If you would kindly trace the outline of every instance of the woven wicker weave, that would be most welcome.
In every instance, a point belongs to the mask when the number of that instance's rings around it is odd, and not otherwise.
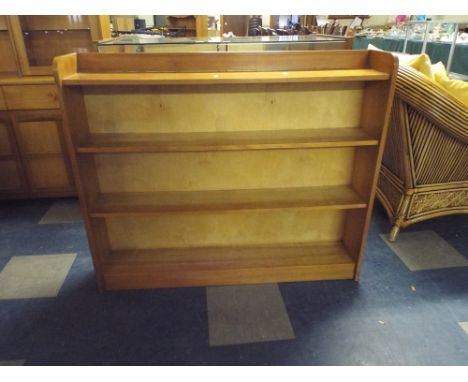
[[[377,192],[377,196],[384,206],[393,225],[389,240],[394,241],[400,229],[419,221],[454,213],[468,213],[468,108],[423,75],[409,67],[399,67],[396,83],[396,90],[392,114],[392,119],[381,169]]]

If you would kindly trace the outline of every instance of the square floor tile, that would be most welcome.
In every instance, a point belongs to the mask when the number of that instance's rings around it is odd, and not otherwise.
[[[460,322],[458,323],[465,333],[468,335],[468,321],[464,322]]]
[[[385,234],[379,235],[411,271],[415,271],[446,268],[468,266],[468,260],[463,256],[454,248],[434,231],[417,231],[413,232],[406,232],[400,233],[395,242],[390,242]]]
[[[76,257],[76,254],[55,254],[53,255],[13,256],[0,273],[0,299],[20,299],[29,298],[56,297]]]
[[[0,360],[0,366],[22,366],[25,364],[25,360]]]
[[[82,214],[81,216],[79,201],[76,199],[63,199],[55,202],[47,211],[39,222],[39,224],[56,224],[73,223],[82,222]]]
[[[254,285],[211,287],[207,287],[207,301],[209,328],[209,341],[211,346],[229,345],[291,339],[296,338],[279,289],[278,284],[267,284],[265,285]]]

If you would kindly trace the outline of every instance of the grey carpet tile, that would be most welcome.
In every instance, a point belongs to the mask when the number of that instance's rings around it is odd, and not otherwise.
[[[277,283],[261,285],[207,287],[207,297],[209,332],[209,342],[211,346],[216,346],[249,343],[294,339],[295,335]]]
[[[458,323],[465,333],[468,335],[468,321],[464,322],[460,322]]]
[[[75,253],[71,254],[61,254],[45,255],[23,256],[13,256],[0,273],[0,300],[34,298],[53,297],[57,296],[70,269],[76,257]]]
[[[0,366],[24,366],[25,362],[25,360],[0,360]]]
[[[380,234],[381,237],[393,251],[411,271],[416,271],[437,269],[468,266],[468,260],[434,231],[415,231],[413,232],[404,232],[400,234],[395,242],[390,242],[385,234]]]
[[[76,199],[63,199],[55,202],[47,211],[39,222],[39,224],[54,224],[75,223],[82,222],[82,217],[81,215],[79,201]]]

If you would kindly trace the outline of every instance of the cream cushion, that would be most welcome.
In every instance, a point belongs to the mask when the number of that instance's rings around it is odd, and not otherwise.
[[[439,63],[432,65],[432,73],[433,79],[437,84],[443,88],[450,94],[454,97],[461,101],[464,105],[468,107],[468,83],[464,81],[458,80],[453,80],[448,77],[445,67],[441,61]]]
[[[430,57],[426,54],[421,54],[408,61],[408,66],[409,66],[420,72],[425,75],[429,78],[431,79],[433,78]]]
[[[468,83],[460,80],[451,80],[448,76],[444,64],[441,62],[431,65],[430,57],[426,54],[422,54],[412,55],[393,52],[390,52],[399,59],[399,64],[402,65],[409,66],[423,74],[451,95],[460,101],[466,106],[468,106]],[[380,49],[371,44],[368,45],[368,50],[374,50],[383,51]]]
[[[399,64],[404,65],[408,65],[408,62],[415,58],[419,56],[419,53],[418,55],[414,55],[402,53],[394,52],[388,52],[391,53],[399,59]],[[368,50],[372,50],[383,51],[383,50],[371,44],[368,45]]]

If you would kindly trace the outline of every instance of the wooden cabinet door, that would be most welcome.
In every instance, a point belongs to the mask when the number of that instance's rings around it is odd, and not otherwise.
[[[60,116],[54,113],[37,113],[28,112],[24,113],[18,113],[15,117],[15,131],[20,151],[26,168],[26,172],[32,193],[49,193],[71,191],[73,190],[73,183],[69,164],[63,142],[61,121]]]
[[[7,110],[7,107],[2,87],[0,87],[0,110]]]
[[[9,28],[7,16],[1,15],[0,20],[0,73],[5,74],[9,74],[14,75],[18,74],[18,69],[15,52],[10,38],[11,34]]]
[[[249,21],[249,16],[241,15],[223,15],[222,22],[222,30],[221,28],[222,33],[226,33],[231,32],[236,36],[247,36],[248,25]]]
[[[108,16],[66,15],[23,15],[19,16],[8,16],[9,23],[22,75],[52,75],[52,62],[54,57],[73,52],[96,51],[95,41],[110,37],[110,24]],[[0,34],[0,47],[2,42]]]
[[[21,160],[17,151],[17,147],[9,118],[6,116],[0,116],[0,195],[7,193],[18,193],[26,190],[26,186],[24,176]]]

